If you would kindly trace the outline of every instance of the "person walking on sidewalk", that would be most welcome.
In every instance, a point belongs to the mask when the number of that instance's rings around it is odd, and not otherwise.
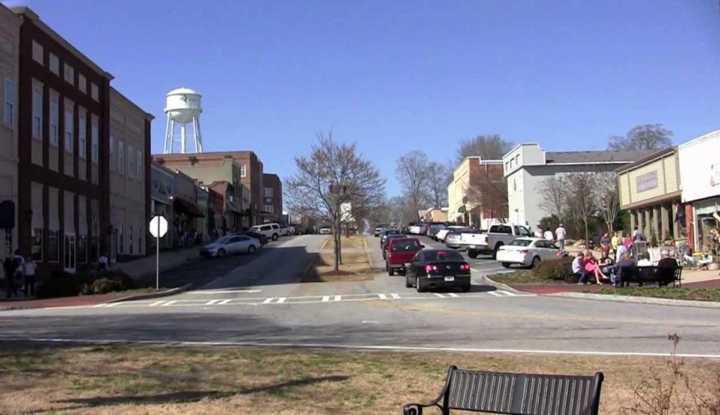
[[[17,284],[21,284],[24,280],[24,263],[25,261],[23,256],[21,255],[19,250],[16,250],[14,258],[15,276],[14,285],[15,283],[15,295],[17,295]]]
[[[565,243],[566,231],[562,223],[561,223],[555,231],[556,239],[558,243],[560,251],[564,251],[565,247]]]
[[[17,290],[15,282],[15,261],[13,257],[7,256],[3,263],[3,267],[5,279],[5,283],[6,297],[10,298],[17,295]]]
[[[26,297],[30,297],[34,296],[35,292],[36,276],[36,272],[37,266],[34,260],[31,256],[27,256],[24,262],[24,292]]]

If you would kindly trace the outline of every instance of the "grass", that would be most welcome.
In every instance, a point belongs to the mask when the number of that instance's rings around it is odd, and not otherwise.
[[[349,238],[342,238],[342,263],[338,272],[334,270],[335,257],[331,238],[328,238],[322,246],[320,253],[307,265],[301,281],[304,282],[360,281],[372,280],[374,272],[370,264],[367,252],[368,247],[366,246],[365,239],[361,236],[356,235]]]
[[[634,287],[614,288],[604,287],[597,292],[601,294],[649,297],[682,300],[711,301],[720,302],[720,288],[684,288],[662,287]]]
[[[464,354],[460,353],[416,353],[308,350],[303,349],[211,348],[134,345],[92,346],[72,346],[4,343],[0,356],[0,413],[131,414],[261,413],[266,414],[377,414],[398,413],[404,403],[430,400],[440,391],[448,365],[496,371],[584,374],[603,371],[606,377],[602,395],[601,414],[617,414],[637,400],[634,391],[652,373],[664,379],[672,375],[664,359],[659,358]],[[692,384],[703,385],[700,390],[710,390],[720,372],[720,362],[715,360],[687,360],[684,365],[685,372],[691,374]]]

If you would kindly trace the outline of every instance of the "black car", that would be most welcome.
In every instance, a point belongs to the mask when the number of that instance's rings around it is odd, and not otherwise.
[[[458,288],[466,292],[470,290],[471,286],[471,275],[470,266],[458,252],[451,250],[423,249],[416,254],[407,268],[406,277],[406,288],[415,287],[419,293],[429,289],[446,288]]]

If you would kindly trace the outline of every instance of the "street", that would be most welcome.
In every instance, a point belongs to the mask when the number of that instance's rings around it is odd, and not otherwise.
[[[272,345],[411,350],[455,350],[476,351],[602,354],[665,354],[671,351],[668,333],[680,334],[680,354],[720,357],[720,310],[686,307],[585,300],[533,295],[496,288],[482,276],[499,268],[489,257],[469,260],[473,267],[473,287],[470,293],[451,292],[419,293],[404,286],[404,278],[378,272],[371,281],[307,283],[299,282],[304,269],[325,240],[326,236],[306,235],[285,239],[256,258],[215,279],[201,289],[159,299],[103,304],[95,306],[9,311],[0,314],[1,339],[96,342],[186,342],[192,344]],[[368,250],[375,269],[384,268],[377,238],[367,237]]]

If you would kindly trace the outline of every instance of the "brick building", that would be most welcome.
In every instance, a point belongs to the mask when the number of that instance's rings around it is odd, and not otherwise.
[[[448,187],[448,221],[475,226],[486,229],[495,221],[506,221],[508,214],[506,186],[503,176],[502,160],[484,160],[479,157],[467,157],[454,171],[452,180]]]
[[[264,222],[281,222],[283,216],[282,187],[282,183],[279,177],[275,174],[263,174],[263,202],[262,209]]]

